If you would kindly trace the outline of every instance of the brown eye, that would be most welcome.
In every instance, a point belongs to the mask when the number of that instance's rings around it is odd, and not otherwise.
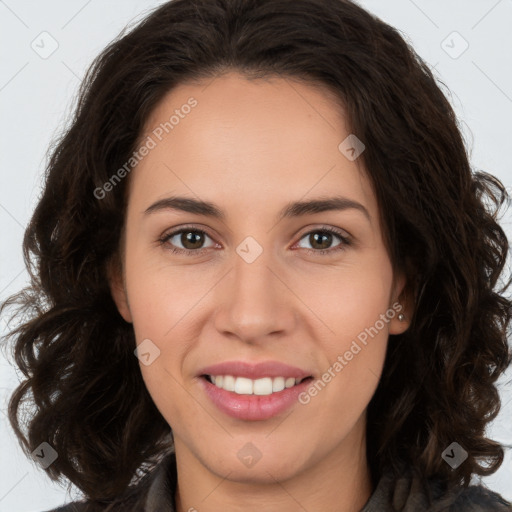
[[[309,238],[308,240],[314,249],[327,249],[331,246],[333,239],[333,235],[329,233],[320,232],[316,232],[312,234],[309,234]]]
[[[183,228],[179,230],[165,235],[160,240],[161,245],[169,246],[168,249],[175,253],[181,253],[193,255],[201,253],[206,249],[213,246],[215,244],[205,247],[204,245],[206,239],[212,239],[204,231],[195,229]]]
[[[350,245],[350,238],[344,233],[332,228],[322,228],[307,233],[300,239],[302,240],[306,239],[312,248],[302,247],[311,252],[318,254],[323,254],[332,253],[345,248]],[[341,241],[333,247],[333,243],[336,238]]]
[[[183,231],[180,235],[179,242],[187,249],[197,249],[202,247],[200,247],[204,242],[204,233],[202,233],[191,231]]]

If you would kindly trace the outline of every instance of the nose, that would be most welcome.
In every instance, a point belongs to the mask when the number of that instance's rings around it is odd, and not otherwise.
[[[237,337],[246,343],[254,344],[262,342],[272,336],[272,338],[288,335],[295,328],[297,299],[286,283],[286,276],[282,266],[277,263],[271,256],[271,251],[264,250],[253,262],[237,253],[234,257],[234,266],[219,284],[216,299],[218,306],[215,322],[215,326],[218,332],[225,336]]]

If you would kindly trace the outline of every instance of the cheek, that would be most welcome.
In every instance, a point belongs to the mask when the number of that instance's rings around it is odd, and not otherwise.
[[[150,366],[146,367],[141,365],[142,376],[146,387],[156,407],[172,429],[179,433],[187,432],[188,429],[193,429],[196,421],[195,418],[200,417],[202,412],[197,402],[192,399],[179,382],[179,378],[173,378],[174,371],[168,370],[162,356]]]
[[[190,324],[191,315],[201,299],[215,283],[215,276],[196,265],[173,265],[155,250],[155,254],[145,253],[135,247],[126,260],[126,272],[127,290],[134,329],[138,341],[147,337],[162,340],[173,339],[173,331],[181,330]],[[180,338],[186,337],[181,334]]]
[[[126,260],[126,284],[135,335],[138,345],[150,339],[152,350],[157,355],[150,365],[140,364],[141,372],[146,386],[156,405],[161,411],[172,412],[174,418],[181,408],[174,407],[185,399],[180,385],[182,365],[189,351],[193,348],[197,334],[193,332],[196,315],[197,301],[207,292],[207,284],[204,277],[193,271],[191,266],[187,272],[153,260],[146,254],[138,254],[136,248]]]
[[[335,325],[335,333],[329,342],[323,344],[324,363],[321,375],[315,380],[302,398],[302,403],[311,403],[315,411],[312,427],[324,433],[327,438],[333,434],[329,430],[334,424],[341,430],[348,428],[361,416],[368,405],[378,385],[385,361],[388,338],[388,324],[378,318],[383,311],[375,303],[372,308],[368,307],[364,315],[360,309],[356,309],[357,316],[340,315],[341,320]]]
[[[361,414],[373,395],[378,384],[385,360],[389,330],[389,322],[396,315],[390,304],[392,280],[392,268],[385,256],[378,257],[376,254],[374,258],[359,261],[357,265],[336,270],[336,279],[323,279],[324,287],[315,287],[311,281],[308,287],[308,304],[329,330],[329,334],[323,338],[319,348],[322,352],[322,372],[313,394],[317,393],[318,398],[311,398],[324,405],[318,409],[323,421],[338,421],[349,416],[356,417]]]
[[[307,305],[316,316],[321,319],[330,332],[328,338],[333,341],[328,344],[333,349],[341,349],[376,324],[381,336],[387,337],[389,323],[378,321],[391,307],[390,300],[391,294],[392,274],[390,266],[385,262],[378,265],[369,262],[364,264],[353,265],[349,267],[337,269],[330,275],[318,276],[316,280],[312,278],[302,285],[302,296],[307,297]]]

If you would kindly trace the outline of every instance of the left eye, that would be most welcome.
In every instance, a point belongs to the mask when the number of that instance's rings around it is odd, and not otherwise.
[[[189,254],[202,252],[206,249],[200,246],[204,243],[204,237],[211,239],[207,234],[207,233],[201,230],[191,229],[182,229],[166,235],[159,240],[163,244],[170,243],[170,250],[175,253],[185,253]],[[176,243],[181,243],[185,248],[176,248]]]
[[[163,245],[168,245],[167,249],[174,253],[180,253],[190,255],[196,255],[201,253],[209,248],[214,247],[215,243],[205,231],[197,229],[183,229],[165,235],[158,241]],[[342,250],[350,245],[350,238],[344,233],[331,228],[323,228],[310,231],[302,236],[300,240],[307,239],[313,248],[300,247],[316,254],[332,253],[338,250]],[[341,242],[332,248],[333,237],[339,239]],[[207,247],[203,246],[206,238],[210,239],[213,243]],[[175,247],[179,244],[184,248]]]
[[[333,252],[337,250],[341,250],[350,245],[350,241],[347,235],[345,235],[338,231],[330,228],[324,228],[311,231],[305,234],[301,239],[302,240],[306,238],[313,248],[313,249],[305,248],[309,251],[316,252],[322,254],[329,252]],[[334,238],[338,238],[341,242],[333,248],[331,245]],[[327,245],[330,247],[325,247]]]

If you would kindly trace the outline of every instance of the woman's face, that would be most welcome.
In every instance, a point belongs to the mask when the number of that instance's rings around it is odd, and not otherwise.
[[[133,325],[139,349],[140,368],[149,393],[173,431],[178,458],[219,475],[242,481],[267,482],[296,476],[323,461],[348,462],[365,453],[365,412],[382,372],[388,335],[403,332],[408,322],[399,322],[397,301],[405,281],[394,274],[384,245],[376,199],[369,181],[358,166],[357,153],[349,150],[351,138],[338,148],[349,135],[341,109],[320,88],[280,78],[250,81],[233,72],[201,85],[182,85],[172,90],[153,112],[141,139],[147,150],[130,177],[130,190],[126,221],[124,285],[113,279],[111,287],[121,315]],[[303,206],[312,201],[337,199],[337,206],[329,209]],[[213,374],[225,390],[208,381],[205,374]],[[309,376],[309,380],[285,389],[296,379]],[[206,368],[226,363],[225,367]]]

